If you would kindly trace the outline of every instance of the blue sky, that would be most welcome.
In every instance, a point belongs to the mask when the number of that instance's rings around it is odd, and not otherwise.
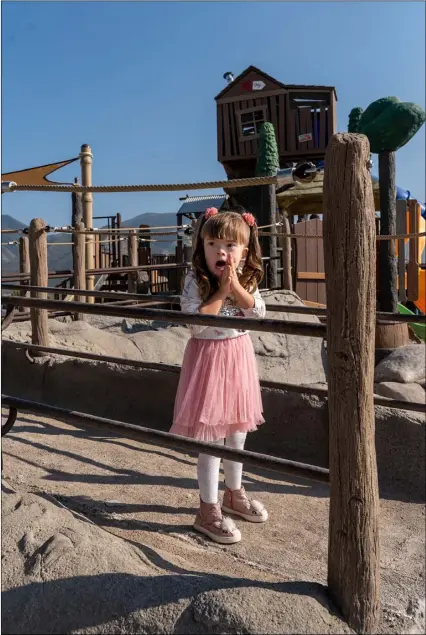
[[[366,107],[372,100],[392,94],[425,107],[425,5],[420,2],[337,3],[195,2],[152,3],[132,2],[2,2],[2,172],[11,171],[75,157],[82,143],[90,143],[94,153],[93,178],[95,184],[171,183],[224,178],[223,168],[217,161],[215,96],[224,86],[223,73],[229,70],[238,74],[252,63],[284,83],[336,85],[337,92],[338,130],[346,131],[349,111],[355,106]],[[3,211],[25,222],[39,215],[52,224],[70,223],[70,198],[67,194],[17,193],[2,197]],[[145,212],[169,212],[177,210],[181,193],[108,194],[94,196],[94,215],[121,213],[124,219]],[[397,184],[411,191],[416,198],[425,201],[425,126],[412,141],[397,153]],[[77,163],[55,174],[51,178],[69,181],[80,172]]]

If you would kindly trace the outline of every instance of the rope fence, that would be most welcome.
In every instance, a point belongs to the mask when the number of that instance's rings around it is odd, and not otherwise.
[[[126,273],[136,273],[140,271],[173,270],[184,270],[190,267],[190,262],[183,263],[169,263],[149,265],[144,265],[90,269],[86,270],[86,274],[91,275],[117,274]],[[48,279],[57,279],[65,277],[69,277],[74,274],[74,270],[69,269],[65,270],[53,271],[48,272]],[[2,275],[2,280],[7,281],[28,279],[30,277],[28,273],[11,273]]]
[[[238,188],[251,186],[268,185],[276,185],[278,182],[277,177],[256,177],[230,180],[198,182],[175,184],[122,185],[100,186],[74,184],[66,185],[55,184],[47,185],[17,184],[13,182],[9,183],[8,191],[43,191],[77,193],[103,193],[150,192],[165,192],[189,190],[219,189],[228,188]]]
[[[163,231],[173,229],[178,231],[184,231],[192,228],[192,224],[187,224],[183,225],[147,227],[128,227],[106,228],[87,228],[81,231],[71,225],[67,226],[48,226],[43,230],[49,233],[51,232],[60,233],[68,233],[93,234],[97,233],[110,234],[108,233],[114,234],[118,232],[136,232],[139,234],[153,235],[153,231],[159,231],[154,235],[175,235],[177,232]],[[28,233],[29,228],[25,227],[26,228],[12,229],[2,229],[0,233]],[[275,224],[259,226],[258,230],[274,227],[278,227],[283,225],[281,222],[273,223]]]
[[[67,228],[46,227],[46,233],[65,233],[90,235],[114,233],[118,231],[127,232],[132,232],[136,231],[145,242],[149,242],[148,238],[143,238],[144,235],[151,236],[176,236],[177,232],[156,232],[154,233],[147,229],[135,228],[101,229],[88,229],[81,231],[71,227]],[[291,233],[269,232],[259,231],[259,236],[268,237],[287,237],[295,240],[302,239],[323,239],[323,234],[298,235]],[[408,233],[385,235],[376,235],[376,241],[386,241],[426,237],[426,232],[412,232]],[[28,234],[28,228],[23,229],[9,230],[1,230],[1,233],[17,233]],[[259,227],[258,229],[264,229],[269,227],[280,226],[280,222],[275,224]],[[123,238],[114,238],[115,241],[123,240]],[[15,244],[16,240],[11,243],[1,243],[4,244]],[[177,230],[182,228],[182,226],[176,226]],[[111,242],[108,240],[101,242]],[[163,242],[157,240],[154,242]]]
[[[273,236],[278,237],[288,237],[296,240],[301,239],[323,239],[323,234],[298,235],[291,233],[281,233],[259,232],[259,236],[264,236],[269,237]],[[375,239],[378,241],[387,241],[420,237],[426,237],[426,232],[415,232],[413,233],[409,233],[390,235],[376,235]]]

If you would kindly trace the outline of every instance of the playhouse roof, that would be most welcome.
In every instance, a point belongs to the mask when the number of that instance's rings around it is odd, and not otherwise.
[[[251,65],[242,72],[215,97],[215,101],[225,96],[227,92],[234,88],[235,84],[241,81],[248,73],[253,72],[264,77],[264,78],[277,85],[277,87],[285,89],[294,89],[305,90],[314,89],[328,91],[333,91],[337,100],[337,96],[335,87],[331,86],[296,84],[284,84],[255,66]]]
[[[226,196],[223,194],[219,194],[215,195],[193,196],[187,196],[176,214],[191,214],[189,213],[198,214],[202,213],[209,207],[220,207],[225,200]]]

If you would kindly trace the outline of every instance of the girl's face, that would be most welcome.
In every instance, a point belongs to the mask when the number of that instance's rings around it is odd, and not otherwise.
[[[235,267],[237,269],[241,261],[246,257],[248,250],[246,246],[235,241],[231,241],[224,239],[214,239],[207,236],[204,240],[204,250],[206,262],[209,272],[218,278],[222,277],[228,258],[230,254]]]

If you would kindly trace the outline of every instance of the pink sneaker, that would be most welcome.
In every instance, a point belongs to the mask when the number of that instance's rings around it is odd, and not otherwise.
[[[200,499],[200,509],[196,517],[193,527],[196,531],[200,532],[206,535],[215,542],[222,544],[233,544],[241,541],[241,533],[237,528],[233,520],[229,518],[223,518],[219,503],[213,504],[204,503]]]
[[[226,486],[222,507],[223,511],[239,516],[248,521],[258,523],[265,522],[268,518],[268,513],[263,504],[258,501],[249,499],[243,486],[237,490],[233,490],[227,487]]]

